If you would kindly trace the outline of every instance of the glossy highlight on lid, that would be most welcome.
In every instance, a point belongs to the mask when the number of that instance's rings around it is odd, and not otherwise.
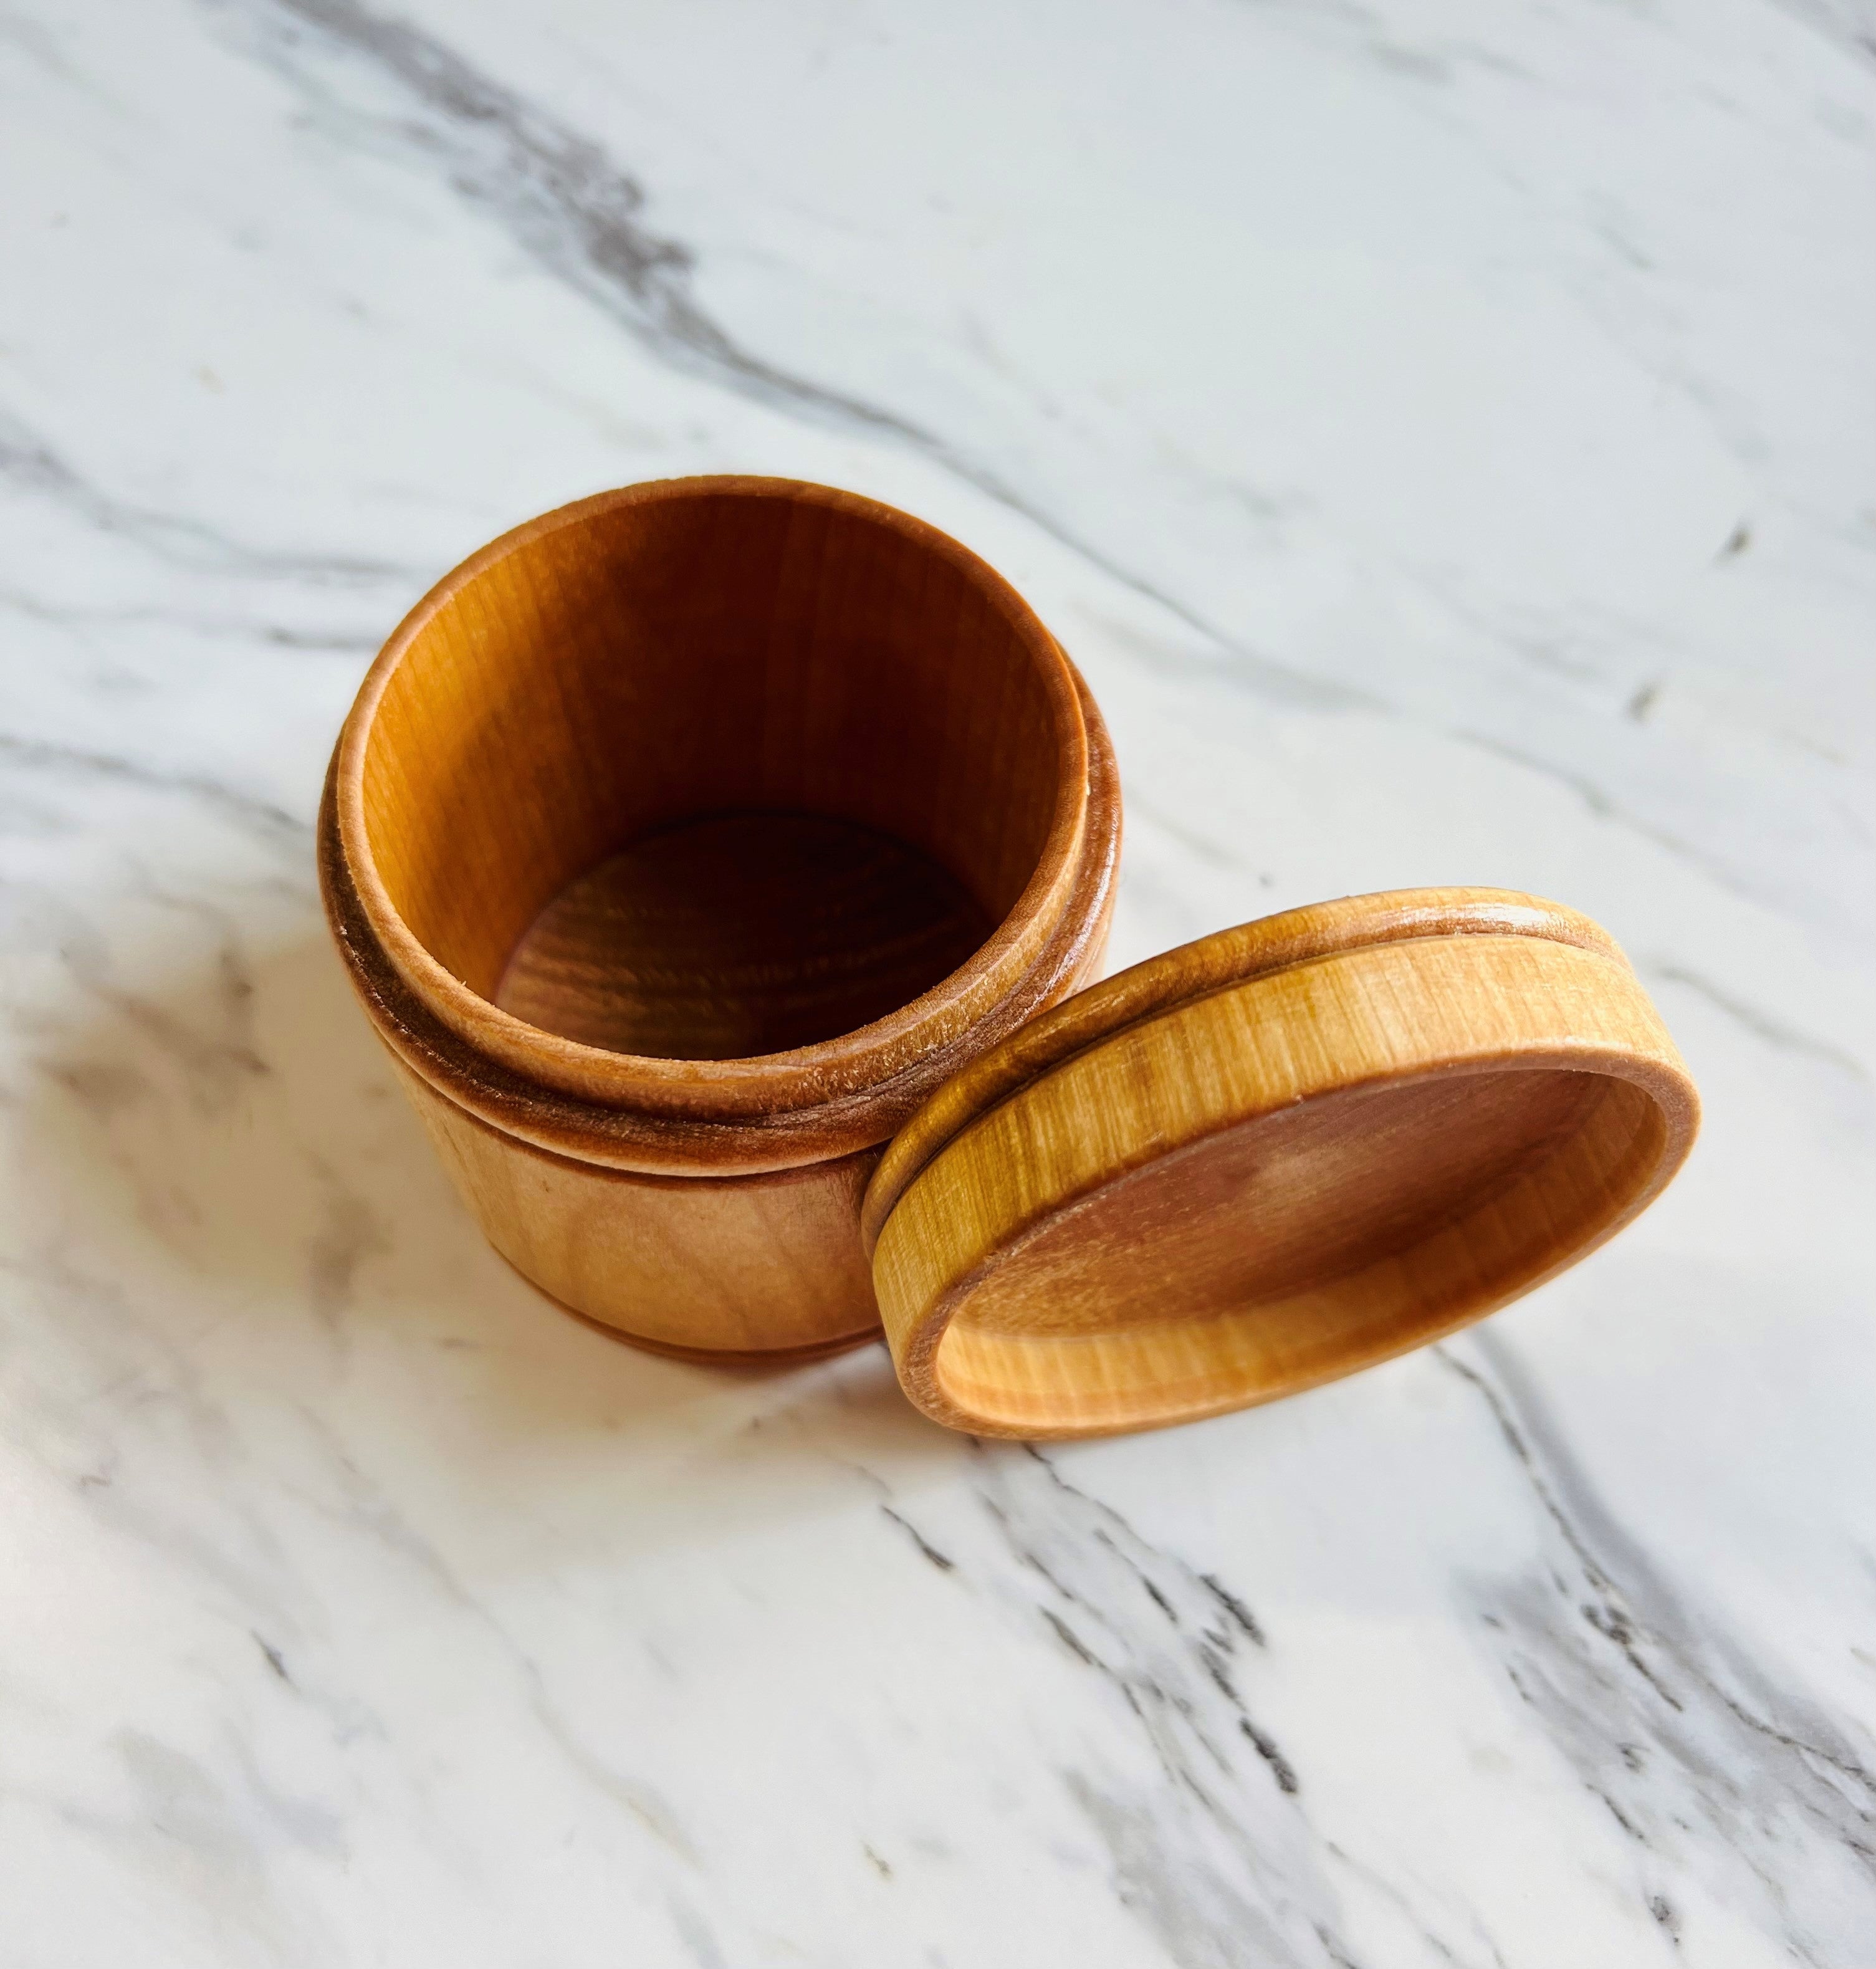
[[[1501,891],[1423,891],[1360,898],[1243,926],[1113,978],[987,1056],[907,1127],[875,1177],[866,1209],[877,1288],[902,1383],[933,1418],[979,1434],[1066,1437],[1165,1425],[1278,1397],[1353,1371],[1477,1319],[1586,1254],[1647,1205],[1686,1158],[1699,1117],[1692,1082],[1631,970],[1605,933],[1572,911]]]

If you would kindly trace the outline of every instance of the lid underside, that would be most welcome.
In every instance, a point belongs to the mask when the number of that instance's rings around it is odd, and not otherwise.
[[[877,1289],[896,1363],[910,1397],[936,1419],[976,1433],[1039,1437],[1096,1434],[1171,1423],[1291,1393],[1421,1344],[1487,1312],[1585,1254],[1644,1207],[1684,1160],[1698,1117],[1693,1085],[1644,991],[1607,933],[1575,913],[1508,892],[1444,890],[1358,898],[1267,920],[1167,954],[1068,1001],[942,1088],[891,1144],[866,1201]]]

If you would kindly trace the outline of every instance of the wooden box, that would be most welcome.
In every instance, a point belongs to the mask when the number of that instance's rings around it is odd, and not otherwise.
[[[886,1334],[909,1395],[940,1420],[985,1434],[1071,1435],[1173,1422],[1291,1392],[1433,1338],[1523,1292],[1610,1235],[1660,1191],[1691,1145],[1698,1106],[1684,1067],[1619,949],[1586,918],[1534,898],[1493,890],[1424,890],[1331,903],[1222,933],[1097,985],[1121,839],[1119,793],[1106,731],[1079,674],[1024,601],[982,561],[930,527],[863,498],[787,481],[715,477],[654,483],[585,500],[506,534],[446,578],[405,619],[368,675],[336,750],[319,829],[323,893],[351,979],[447,1168],[496,1249],[561,1303],[645,1346],[709,1358],[811,1356]]]

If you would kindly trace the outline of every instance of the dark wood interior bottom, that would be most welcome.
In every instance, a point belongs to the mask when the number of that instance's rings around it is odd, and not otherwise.
[[[1552,1161],[1598,1101],[1634,1095],[1599,1074],[1512,1070],[1436,1076],[1401,1085],[1350,1088],[1238,1124],[1115,1181],[1027,1241],[959,1313],[957,1331],[1034,1337],[1101,1335],[1264,1306],[1272,1333],[1299,1305],[1300,1345],[1314,1337],[1310,1294],[1388,1255],[1413,1249],[1441,1228],[1469,1219],[1524,1174]],[[1540,1225],[1547,1239],[1571,1202],[1562,1198]]]
[[[644,836],[571,883],[543,910],[512,953],[495,997],[501,1008],[550,1033],[616,1052],[662,1058],[712,1059],[753,1057],[818,1043],[853,1030],[909,1004],[955,970],[988,939],[995,925],[960,882],[930,858],[893,837],[851,822],[798,813],[737,813],[678,823]]]

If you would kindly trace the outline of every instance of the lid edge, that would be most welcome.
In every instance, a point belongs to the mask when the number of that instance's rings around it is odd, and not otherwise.
[[[1023,1026],[938,1086],[891,1140],[862,1202],[862,1238],[869,1261],[888,1217],[915,1178],[965,1128],[1037,1078],[1132,1026],[1232,985],[1355,949],[1456,935],[1527,936],[1573,945],[1633,969],[1615,938],[1591,918],[1563,904],[1521,891],[1485,887],[1438,887],[1369,893],[1302,907],[1235,926],[1161,952],[1079,992]]]

